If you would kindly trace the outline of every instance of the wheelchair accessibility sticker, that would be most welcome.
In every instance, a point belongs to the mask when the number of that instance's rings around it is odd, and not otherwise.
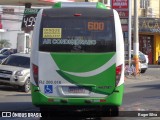
[[[53,93],[53,85],[44,85],[44,92],[47,94]]]

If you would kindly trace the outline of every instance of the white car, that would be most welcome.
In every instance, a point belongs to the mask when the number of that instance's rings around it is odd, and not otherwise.
[[[2,54],[7,51],[11,49],[12,48],[3,48],[0,50],[0,54]]]
[[[0,83],[3,84],[16,86],[25,92],[29,92],[30,90],[30,55],[28,54],[16,53],[18,54],[13,54],[9,56],[1,63],[0,68]]]
[[[140,64],[139,62],[140,65],[141,73],[145,73],[148,68],[148,61],[149,63],[148,55],[146,55],[140,51],[139,52],[139,56]],[[133,50],[131,50],[131,58],[133,58]]]

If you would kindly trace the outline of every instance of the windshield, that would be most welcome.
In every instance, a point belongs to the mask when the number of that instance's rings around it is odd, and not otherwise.
[[[1,54],[5,55],[8,55],[13,54],[9,51],[6,51]]]
[[[2,49],[1,51],[0,49],[0,54],[2,54],[7,51],[9,50],[7,49]]]
[[[4,65],[16,66],[19,67],[30,68],[30,58],[29,57],[21,56],[11,55],[1,64]]]
[[[40,51],[55,52],[111,52],[116,51],[116,47],[114,27],[113,17],[81,17],[83,18],[77,17],[54,17],[54,18],[46,16],[42,18],[41,30],[40,34],[39,49]]]

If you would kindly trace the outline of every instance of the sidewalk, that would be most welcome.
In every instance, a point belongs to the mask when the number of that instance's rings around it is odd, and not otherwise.
[[[160,68],[160,65],[148,65],[148,68]]]
[[[156,76],[147,75],[145,74],[140,74],[142,75],[138,75],[134,77],[135,76],[131,76],[125,77],[125,82],[130,81],[140,81],[138,80],[143,81],[150,81],[159,80],[160,78]]]
[[[142,72],[142,74],[135,76],[131,76],[125,77],[125,82],[124,80],[125,84],[126,84],[130,83],[128,84],[133,83],[137,83],[144,82],[157,81],[157,80],[160,81],[160,76],[158,75],[154,76],[156,75],[149,75],[144,73],[144,75]],[[150,69],[155,68],[157,67],[154,66]],[[159,70],[159,67],[158,68]]]
[[[148,73],[148,71],[144,72],[146,73],[141,73],[141,74],[136,76],[136,77],[131,75],[127,77],[125,75],[125,84],[135,83],[151,81],[155,81],[160,80],[160,75],[158,71],[160,71],[160,65],[148,65],[148,70],[151,69],[152,69],[153,72],[152,73]]]
[[[125,84],[137,83],[146,82],[148,82],[155,81],[160,80],[160,79],[154,76],[147,75],[143,74],[142,73],[139,77],[139,75],[135,77],[133,76],[125,77],[125,82],[124,80]]]

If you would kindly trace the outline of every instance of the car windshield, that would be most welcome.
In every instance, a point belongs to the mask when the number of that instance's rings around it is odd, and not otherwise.
[[[12,53],[10,51],[6,51],[1,54],[3,55],[10,55]]]
[[[143,53],[139,53],[139,59],[143,61],[144,59],[145,61],[145,55]]]
[[[20,67],[29,68],[30,66],[30,58],[29,57],[21,56],[11,55],[1,64],[3,65],[7,65]]]
[[[7,49],[1,49],[0,52],[0,54],[2,54],[7,51],[9,50]]]

